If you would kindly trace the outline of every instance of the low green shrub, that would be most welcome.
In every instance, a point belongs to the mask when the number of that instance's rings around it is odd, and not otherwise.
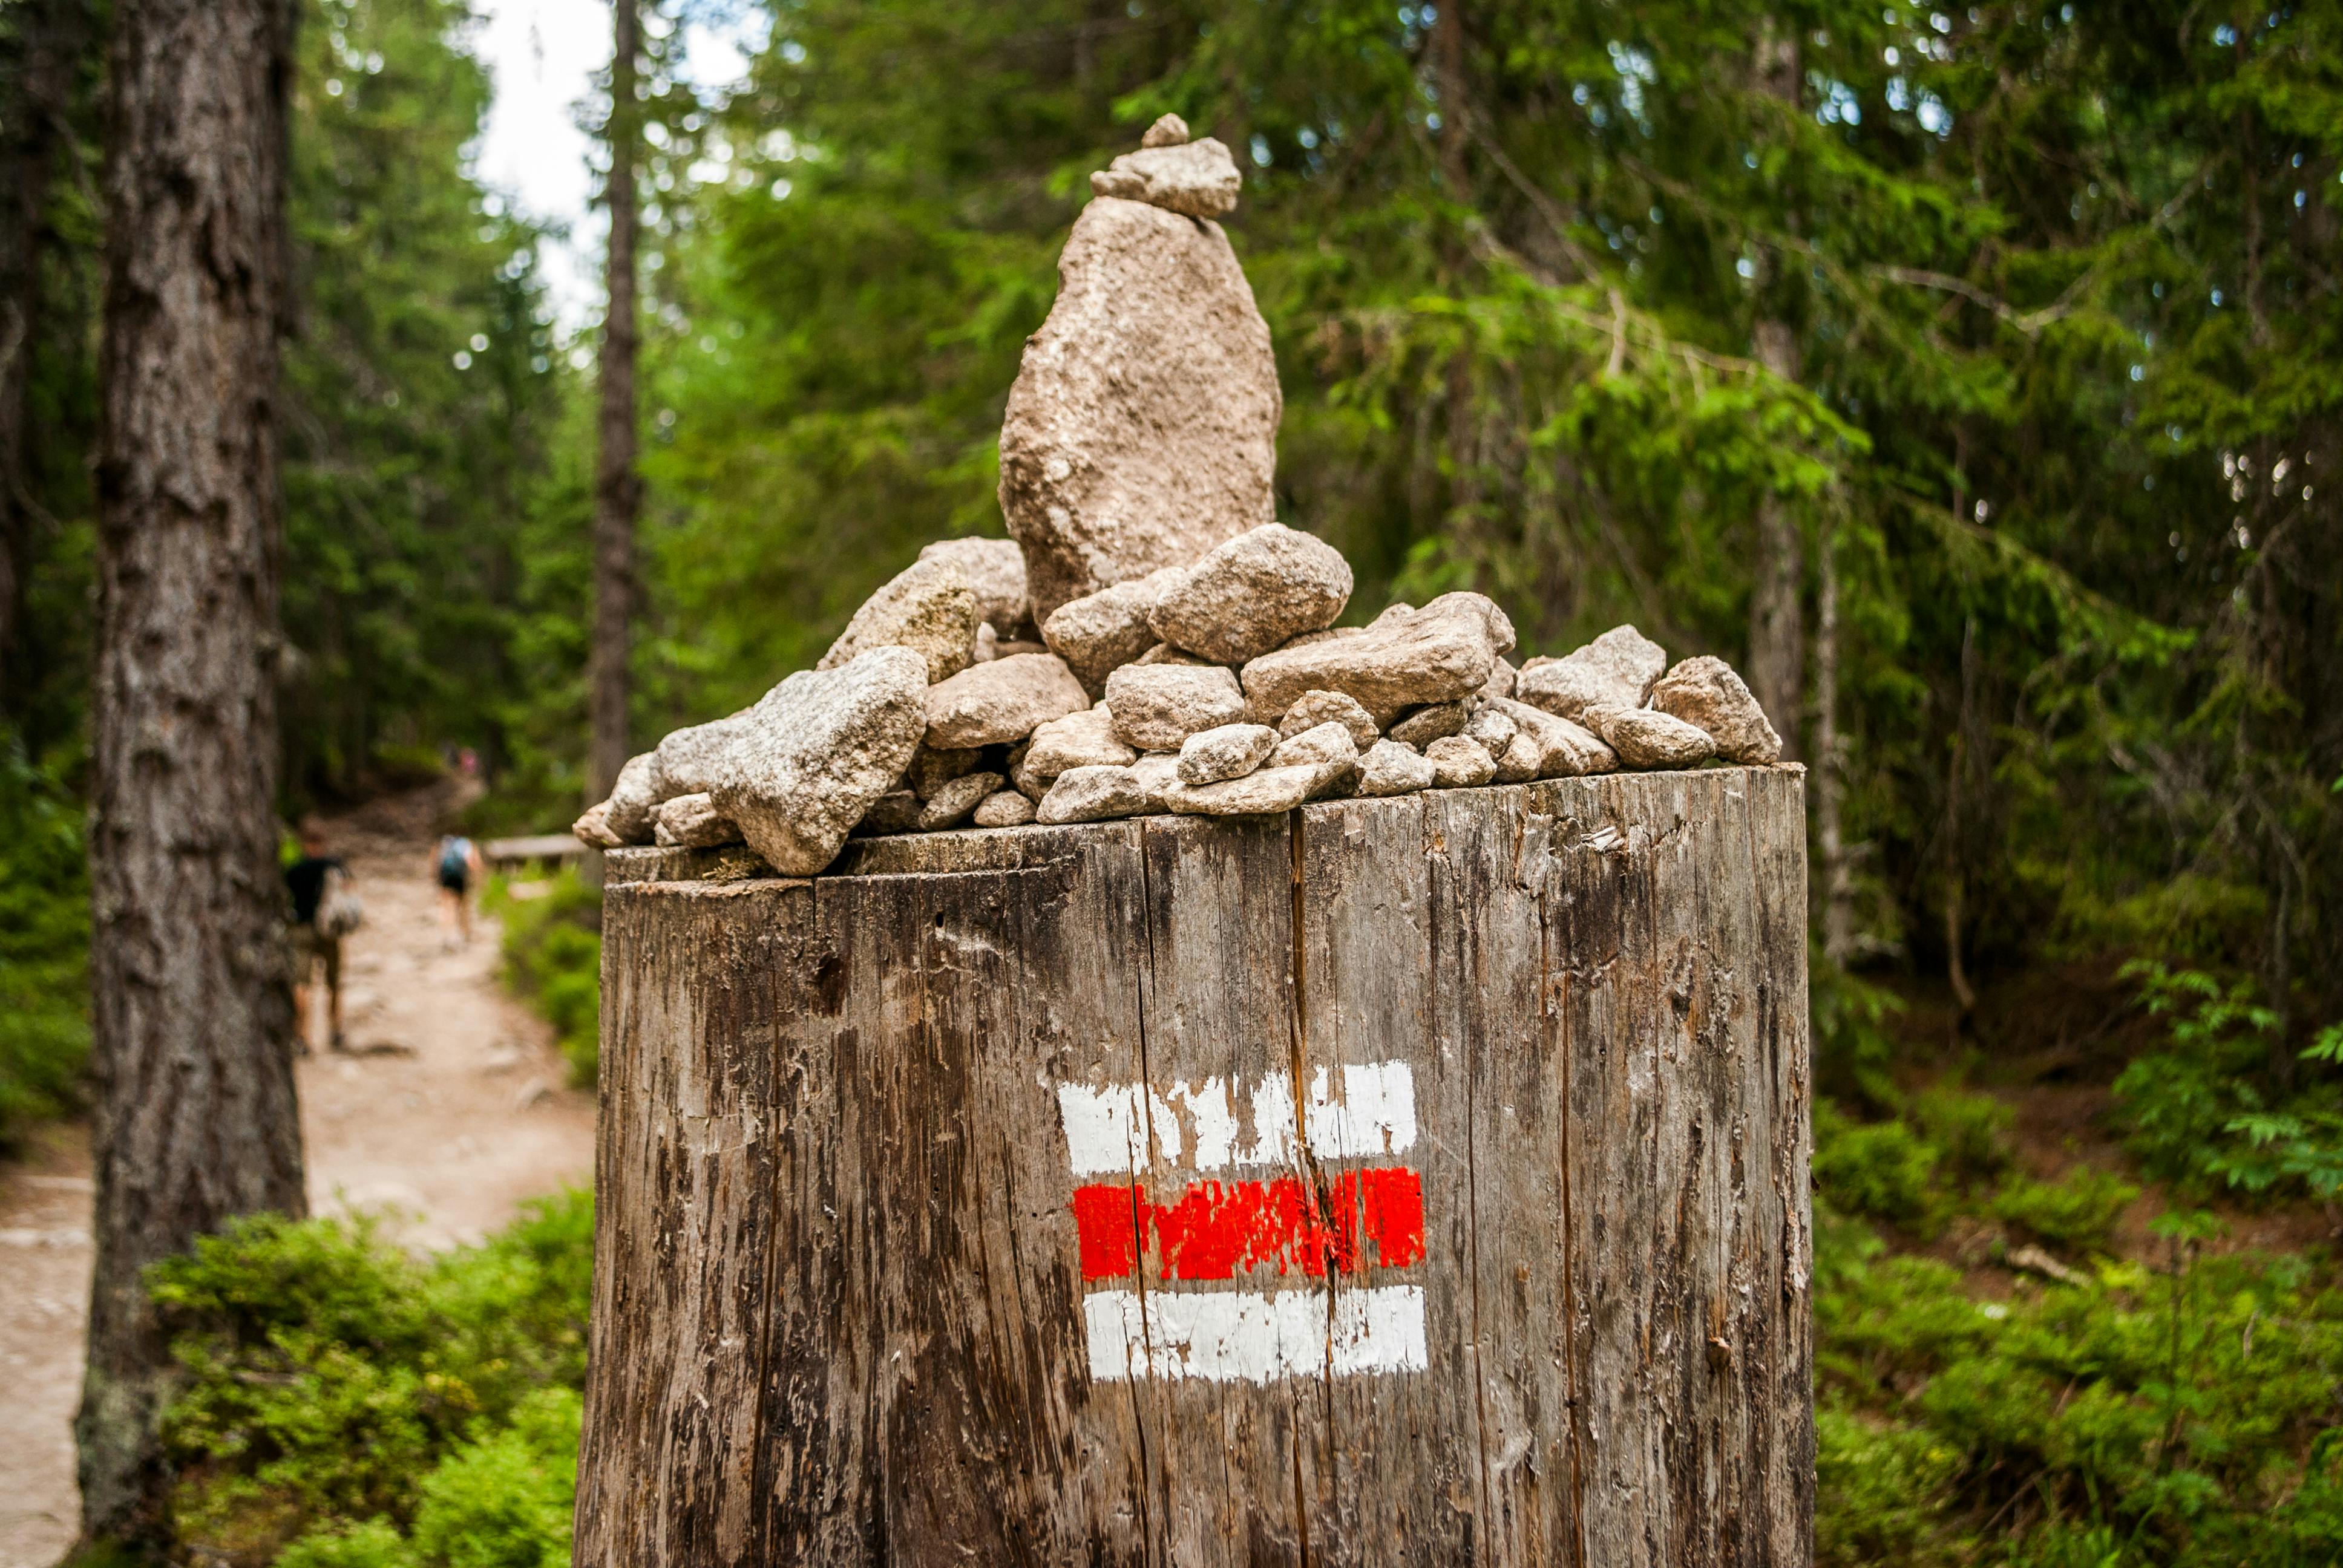
[[[2253,1198],[2306,1195],[2327,1201],[2343,1195],[2343,1080],[2334,1070],[2343,1060],[2343,1024],[2329,1025],[2301,1052],[2296,1084],[2283,1091],[2272,1081],[2270,1066],[2278,1019],[2256,1000],[2252,983],[2151,964],[2134,964],[2124,972],[2142,982],[2145,1007],[2170,1021],[2171,1046],[2133,1060],[2114,1084],[2128,1127],[2130,1150],[2150,1174],[2197,1198],[2223,1189]]]
[[[183,1545],[199,1558],[253,1564],[280,1560],[318,1565],[468,1568],[567,1562],[591,1261],[591,1201],[576,1191],[536,1205],[528,1216],[482,1245],[421,1261],[387,1243],[369,1222],[255,1216],[154,1271],[151,1291],[189,1382],[166,1415],[166,1441],[181,1473],[173,1511]]]
[[[2183,1565],[2328,1563],[2343,1555],[2343,1434],[2336,1400],[2343,1385],[2343,1300],[2326,1258],[2235,1256],[2187,1261],[2174,1273],[2109,1264],[2091,1287],[2022,1288],[2008,1302],[1973,1301],[1949,1265],[1906,1256],[1844,1265],[1815,1292],[1821,1491],[1817,1537],[1823,1563],[1996,1562],[2033,1568],[2082,1562]]]
[[[40,768],[26,759],[14,738],[0,730],[0,1148],[13,1143],[31,1123],[75,1108],[89,1047],[87,954],[89,936],[82,809],[61,782],[61,767]]]
[[[2012,1161],[2008,1135],[2015,1116],[2008,1106],[1988,1095],[1968,1092],[1948,1084],[1936,1086],[1912,1099],[1909,1114],[1919,1131],[1939,1150],[1942,1173],[1966,1190],[1978,1188],[1998,1178]]]
[[[537,898],[517,899],[501,878],[490,881],[484,904],[501,919],[507,982],[551,1024],[576,1084],[589,1087],[595,1082],[598,1061],[600,898],[573,869],[564,869]]]
[[[1934,1178],[1943,1152],[1901,1120],[1858,1123],[1847,1119],[1828,1101],[1818,1101],[1815,1109],[1815,1150],[1812,1167],[1815,1191],[1840,1212],[1887,1223],[1916,1235],[1932,1234],[1942,1221],[1942,1206]]]
[[[2094,1252],[2106,1249],[2116,1218],[2140,1194],[2140,1188],[2110,1172],[2079,1167],[2055,1182],[2011,1177],[1993,1201],[1990,1212],[2013,1231],[2063,1251]]]

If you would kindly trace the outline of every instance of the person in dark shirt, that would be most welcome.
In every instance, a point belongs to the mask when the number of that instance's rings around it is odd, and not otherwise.
[[[340,937],[321,932],[317,917],[331,874],[348,874],[342,859],[326,854],[323,832],[315,821],[304,822],[300,834],[302,855],[284,870],[292,905],[291,941],[297,1050],[307,1055],[311,986],[316,970],[323,968],[327,997],[331,1050],[337,1052],[347,1050],[343,1029]]]

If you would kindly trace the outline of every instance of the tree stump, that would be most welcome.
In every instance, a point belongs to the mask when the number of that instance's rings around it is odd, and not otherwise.
[[[1172,819],[862,839],[819,879],[739,879],[739,852],[613,851],[606,902],[596,1295],[575,1558],[579,1564],[1483,1563],[1600,1565],[1808,1563],[1813,1512],[1806,917],[1801,770],[1785,767],[1620,775],[1312,805],[1282,819]]]

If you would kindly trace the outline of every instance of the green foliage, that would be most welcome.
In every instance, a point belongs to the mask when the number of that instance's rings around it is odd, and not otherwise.
[[[2320,1282],[2332,1270],[2286,1258],[2185,1258],[2177,1273],[2110,1267],[2097,1285],[2022,1292],[2008,1302],[1972,1302],[1946,1265],[1908,1258],[1859,1264],[1817,1292],[1822,1563],[1973,1562],[1984,1549],[2006,1563],[2318,1563],[2343,1549],[2343,1489],[2338,1489],[2334,1391],[2343,1375],[2343,1293]]]
[[[2140,1188],[2107,1171],[2080,1166],[2055,1182],[2012,1178],[1993,1200],[1991,1214],[2018,1233],[2064,1250],[2090,1252],[2106,1250],[2117,1217],[2140,1194]]]
[[[174,1505],[182,1540],[206,1555],[266,1562],[291,1543],[290,1561],[337,1564],[499,1565],[567,1561],[590,1276],[592,1206],[582,1193],[548,1201],[482,1246],[420,1261],[382,1241],[370,1223],[254,1217],[199,1243],[195,1254],[157,1266],[151,1289],[189,1381],[166,1417],[166,1442],[184,1472]]]
[[[1815,1104],[1813,1178],[1816,1196],[1842,1213],[1878,1221],[1919,1235],[1931,1234],[1942,1219],[1935,1177],[1942,1151],[1899,1119],[1862,1125],[1849,1121],[1826,1100]]]
[[[472,743],[500,767],[510,750],[499,724],[498,699],[512,679],[510,604],[537,472],[558,420],[562,385],[536,268],[536,234],[468,176],[461,149],[478,136],[491,84],[460,36],[471,11],[461,0],[315,0],[300,35],[292,203],[305,325],[287,352],[286,631],[298,655],[284,712],[292,789],[343,792],[375,780],[387,753]]]
[[[2308,1070],[2273,1060],[2280,1048],[2278,1017],[2241,981],[2226,984],[2204,972],[2141,962],[2125,971],[2141,981],[2147,1010],[2170,1021],[2171,1048],[2140,1057],[2128,1066],[2115,1084],[2131,1126],[2131,1147],[2150,1172],[2195,1194],[2224,1187],[2254,1196],[2305,1191],[2325,1201],[2343,1191],[2343,1079],[2331,1070],[2343,1052],[2343,1025],[2328,1026],[2298,1057]],[[2285,1086],[2273,1075],[2273,1065],[2283,1066],[2296,1081]]]
[[[592,1086],[598,1069],[600,948],[600,893],[582,881],[574,869],[566,869],[536,890],[538,897],[518,898],[508,882],[491,881],[484,901],[502,920],[506,980],[552,1025],[577,1085]]]
[[[29,1122],[58,1113],[77,1102],[81,1070],[88,1050],[86,876],[83,856],[81,811],[54,769],[35,767],[5,729],[0,729],[0,1149],[16,1138]]]

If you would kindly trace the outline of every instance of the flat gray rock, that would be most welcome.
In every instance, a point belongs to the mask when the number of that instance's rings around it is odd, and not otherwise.
[[[674,730],[661,740],[656,751],[657,792],[660,799],[710,790],[733,742],[741,734],[755,706],[718,719]],[[769,700],[779,691],[778,687],[761,700]]]
[[[1597,704],[1583,710],[1580,720],[1600,736],[1627,767],[1638,769],[1673,769],[1694,767],[1716,754],[1716,741],[1704,730],[1674,716],[1651,709]]]
[[[1035,820],[1045,825],[1058,825],[1139,815],[1151,808],[1151,796],[1130,767],[1078,767],[1058,777],[1036,809]]]
[[[1345,727],[1339,722],[1325,722],[1280,741],[1270,759],[1270,766],[1283,767],[1303,764],[1346,765],[1357,762],[1360,749]]]
[[[1266,726],[1235,723],[1204,730],[1190,736],[1182,744],[1178,759],[1179,781],[1195,787],[1241,777],[1260,768],[1277,748],[1279,734]]]
[[[986,771],[966,774],[949,782],[926,798],[914,825],[920,831],[935,831],[953,827],[969,819],[981,802],[1001,789],[1005,780],[999,772]]]
[[[1423,706],[1411,710],[1391,726],[1387,737],[1418,749],[1435,739],[1461,734],[1470,715],[1470,709],[1465,700]]]
[[[854,831],[862,836],[904,833],[915,830],[923,804],[912,790],[900,789],[882,794],[872,805]]]
[[[913,649],[890,645],[866,652],[837,669],[793,673],[749,712],[726,753],[710,793],[715,809],[736,824],[749,846],[781,876],[813,876],[827,867],[872,804],[896,786],[918,749],[927,721],[922,699],[928,689],[926,660]]]
[[[1494,780],[1501,783],[1526,782],[1539,778],[1544,754],[1536,740],[1529,734],[1517,730],[1503,751],[1493,755]]]
[[[1495,771],[1494,762],[1486,750],[1477,743],[1460,735],[1434,739],[1424,748],[1424,757],[1434,766],[1436,785],[1441,788],[1477,787],[1493,781]]]
[[[1535,778],[1572,777],[1615,771],[1620,759],[1601,739],[1579,724],[1512,699],[1492,699],[1491,705],[1513,719],[1520,733],[1534,741],[1541,753]]]
[[[1510,622],[1483,595],[1447,594],[1419,609],[1388,617],[1357,634],[1281,649],[1250,661],[1243,668],[1243,686],[1258,714],[1284,715],[1307,691],[1340,691],[1356,699],[1381,729],[1408,707],[1456,700],[1478,693],[1512,640]]]
[[[1577,719],[1583,709],[1596,705],[1639,709],[1666,666],[1665,652],[1629,624],[1613,628],[1561,659],[1524,666],[1517,678],[1513,694],[1519,699],[1564,719]]]
[[[742,835],[735,824],[717,810],[709,793],[697,793],[675,797],[657,808],[654,842],[661,846],[682,848],[712,848],[741,841]]]
[[[1198,787],[1177,782],[1164,793],[1163,806],[1173,813],[1225,816],[1272,814],[1289,811],[1315,798],[1331,779],[1345,770],[1343,764],[1303,763],[1292,766],[1265,768],[1238,779]]]
[[[1355,745],[1363,749],[1373,745],[1381,732],[1373,719],[1356,699],[1342,692],[1313,691],[1304,693],[1285,713],[1279,725],[1280,736],[1289,738],[1327,722],[1340,723],[1349,732]]]
[[[1281,648],[1305,647],[1333,639],[1362,635],[1368,628],[1329,628],[1323,629],[1299,634],[1281,645]]]
[[[1484,702],[1475,707],[1460,733],[1480,744],[1495,759],[1511,741],[1519,728],[1518,723],[1505,711]]]
[[[971,538],[935,541],[920,548],[919,559],[945,561],[958,568],[975,597],[980,620],[991,626],[999,638],[1012,638],[1031,634],[1033,618],[1022,551],[1014,540]]]
[[[609,804],[607,799],[591,807],[573,823],[571,832],[578,840],[590,848],[605,849],[626,847],[628,841],[612,831],[608,825]]]
[[[1185,566],[1223,540],[1273,519],[1274,444],[1282,406],[1270,337],[1232,249],[1219,226],[1138,201],[1100,196],[1079,214],[1059,263],[1060,291],[1047,320],[1027,343],[1001,427],[1000,501],[1011,534],[1023,548],[1036,614],[1044,620],[1063,603],[1168,566]]]
[[[1125,744],[1114,732],[1112,710],[1104,705],[1082,709],[1037,727],[1033,732],[1031,745],[1020,764],[1027,775],[1043,786],[1071,768],[1086,766],[1128,766],[1138,755],[1137,749]]]
[[[922,801],[930,798],[939,789],[978,769],[985,755],[981,748],[935,749],[923,743],[914,754],[903,781]]]
[[[1051,649],[1063,658],[1089,690],[1101,690],[1112,669],[1143,658],[1160,640],[1149,622],[1149,614],[1162,588],[1180,575],[1181,568],[1172,567],[1111,586],[1058,607],[1042,625],[1042,637]]]
[[[989,796],[976,806],[972,819],[974,825],[980,828],[1003,828],[1025,825],[1034,821],[1036,811],[1034,801],[1015,789],[1004,789]]]
[[[1170,664],[1199,666],[1212,662],[1176,648],[1170,644],[1159,642],[1151,646],[1133,662],[1140,665]]]
[[[1190,129],[1183,118],[1176,113],[1167,112],[1157,118],[1143,135],[1141,144],[1143,148],[1175,146],[1187,143],[1191,138]]]
[[[603,803],[609,807],[609,828],[622,844],[647,844],[650,842],[653,814],[669,792],[659,789],[659,752],[647,751],[637,757],[628,757],[626,766],[618,769],[618,780],[610,786],[610,799]]]
[[[1272,522],[1221,543],[1163,585],[1147,618],[1161,639],[1221,663],[1234,665],[1274,650],[1295,637],[1328,628],[1342,614],[1353,588],[1353,573],[1341,553],[1313,536]]]
[[[1700,656],[1679,662],[1654,684],[1649,697],[1651,709],[1687,721],[1709,734],[1716,742],[1718,755],[1741,763],[1768,765],[1779,761],[1783,741],[1742,678],[1725,660],[1710,656]]]
[[[924,698],[928,744],[938,749],[955,749],[1018,741],[1029,737],[1039,725],[1089,707],[1090,697],[1062,660],[1051,654],[1020,654],[971,667],[928,689]]]
[[[1124,743],[1141,750],[1176,750],[1196,732],[1237,721],[1245,710],[1245,698],[1233,673],[1222,666],[1126,665],[1108,678],[1106,701],[1112,713],[1114,732]]]
[[[1418,617],[1433,612],[1447,613],[1468,612],[1478,615],[1483,620],[1496,653],[1501,658],[1513,651],[1516,645],[1516,632],[1509,618],[1501,607],[1484,594],[1469,591],[1455,591],[1436,597],[1416,612]]]
[[[1368,797],[1384,797],[1419,791],[1433,787],[1438,770],[1435,764],[1404,743],[1386,739],[1375,741],[1362,757],[1358,794]]]
[[[1234,209],[1242,186],[1242,175],[1227,146],[1213,137],[1183,144],[1150,146],[1115,157],[1105,171],[1094,171],[1089,178],[1093,196],[1140,201],[1197,219],[1213,219]]]
[[[1178,769],[1180,753],[1168,751],[1156,751],[1143,754],[1130,767],[1134,781],[1147,799],[1146,811],[1160,812],[1166,809],[1163,801],[1165,792],[1179,781]]]
[[[926,659],[930,682],[942,681],[973,663],[975,639],[980,619],[977,598],[959,566],[950,560],[923,558],[886,583],[862,605],[817,665],[818,671],[837,668],[870,648],[886,646],[910,647]]]
[[[1488,680],[1482,689],[1481,696],[1486,699],[1510,698],[1513,695],[1518,675],[1516,668],[1510,661],[1501,657]]]

